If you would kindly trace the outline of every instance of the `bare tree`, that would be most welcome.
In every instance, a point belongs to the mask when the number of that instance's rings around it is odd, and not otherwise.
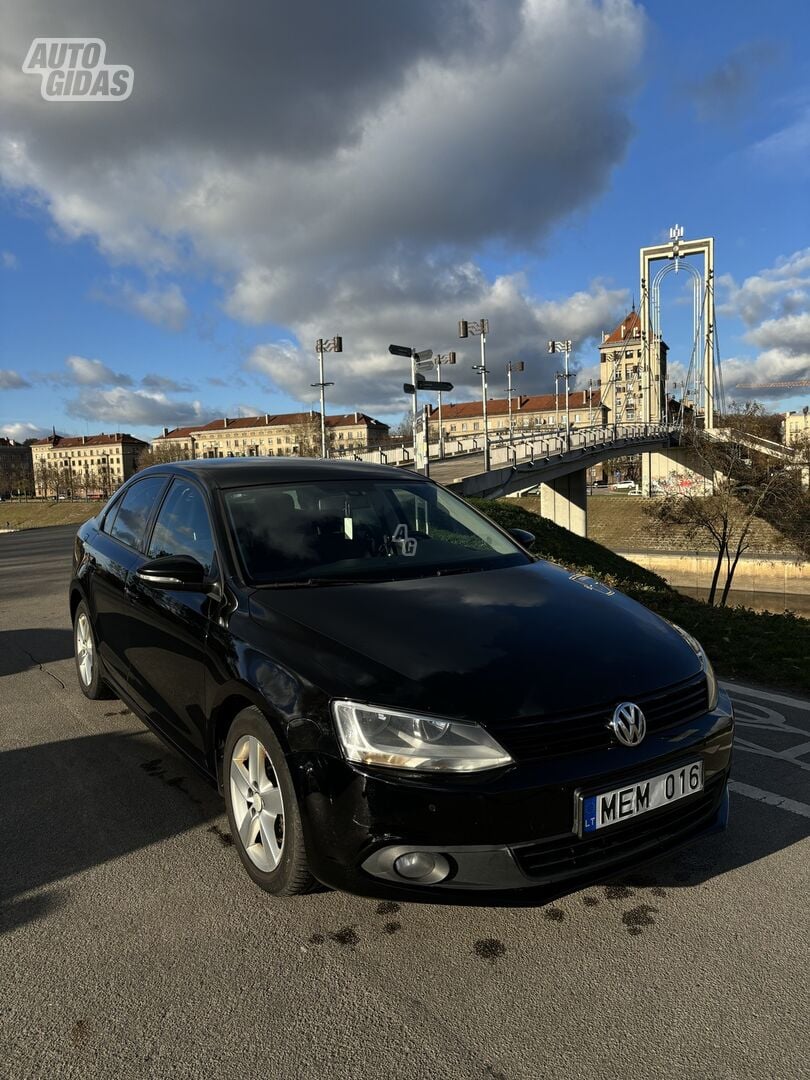
[[[293,445],[295,455],[301,457],[320,457],[321,452],[320,417],[314,417],[292,427]],[[329,446],[331,446],[331,432],[327,432]]]
[[[757,401],[750,400],[742,402],[731,401],[726,412],[718,416],[716,422],[718,427],[725,427],[735,429],[757,437],[766,439],[773,442],[781,442],[781,427],[782,419],[781,415],[769,412],[763,404]]]
[[[666,525],[680,527],[687,538],[708,540],[716,557],[708,598],[709,604],[714,604],[720,589],[719,606],[725,606],[740,558],[750,546],[753,526],[757,519],[784,522],[801,519],[802,494],[798,471],[773,462],[732,441],[717,441],[704,431],[693,430],[684,444],[692,453],[698,471],[713,477],[711,494],[704,494],[702,486],[685,487],[649,504],[645,509],[650,516]]]
[[[193,454],[188,450],[183,449],[175,443],[167,442],[153,445],[139,453],[136,464],[136,472],[156,464],[163,464],[191,460]]]

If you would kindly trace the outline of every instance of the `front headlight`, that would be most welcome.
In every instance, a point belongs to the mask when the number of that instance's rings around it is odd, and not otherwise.
[[[419,715],[347,701],[332,701],[332,711],[342,748],[347,759],[361,764],[386,766],[399,769],[451,772],[470,772],[491,769],[510,763],[513,758],[478,724]]]
[[[717,680],[712,666],[702,646],[694,637],[679,626],[673,623],[673,627],[691,647],[697,656],[707,677],[708,699],[708,710],[713,711],[718,704],[719,690]]]

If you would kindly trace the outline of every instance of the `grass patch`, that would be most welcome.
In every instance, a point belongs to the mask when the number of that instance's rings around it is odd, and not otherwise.
[[[80,500],[70,501],[38,500],[36,501],[3,501],[0,505],[0,528],[25,529],[57,525],[80,524],[97,514],[100,508],[105,504],[106,500]]]
[[[745,608],[718,608],[678,593],[659,576],[618,555],[594,541],[579,537],[525,507],[518,499],[486,500],[472,499],[471,503],[503,528],[522,528],[535,534],[534,553],[574,571],[586,573],[624,592],[660,615],[680,625],[702,642],[720,675],[810,695],[810,621],[790,614],[759,613]]]

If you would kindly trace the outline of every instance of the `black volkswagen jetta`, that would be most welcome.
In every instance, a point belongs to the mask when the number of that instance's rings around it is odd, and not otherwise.
[[[509,535],[445,489],[416,474],[382,466],[297,459],[227,460],[155,466],[133,477],[77,536],[70,596],[80,686],[91,699],[112,692],[219,785],[240,859],[254,881],[278,896],[304,892],[315,880],[365,894],[460,898],[471,890],[514,891],[550,898],[726,824],[734,716],[701,647],[693,638],[617,592],[529,555],[531,534]]]

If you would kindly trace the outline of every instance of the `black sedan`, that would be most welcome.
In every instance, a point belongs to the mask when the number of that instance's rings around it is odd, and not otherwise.
[[[726,824],[733,712],[700,645],[688,634],[607,587],[531,556],[531,534],[508,534],[441,487],[413,473],[381,466],[296,459],[230,459],[151,467],[133,477],[77,535],[70,598],[80,688],[90,699],[113,693],[220,786],[240,859],[254,881],[277,896],[305,892],[315,881],[364,894],[461,899],[477,889],[548,898],[600,878]]]

